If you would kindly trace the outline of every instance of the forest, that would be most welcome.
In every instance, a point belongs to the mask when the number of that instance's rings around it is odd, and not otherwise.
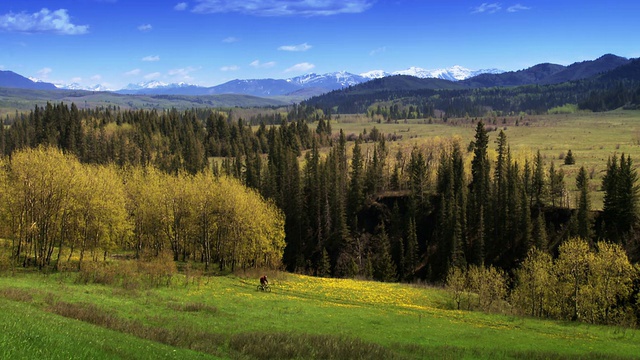
[[[455,275],[463,279],[464,291],[480,292],[478,279],[498,278],[488,271],[499,271],[506,284],[525,284],[521,270],[545,254],[561,262],[564,244],[580,238],[587,247],[611,243],[611,253],[630,264],[640,260],[640,250],[636,229],[638,210],[637,172],[630,156],[611,154],[603,182],[605,197],[602,212],[591,209],[589,175],[582,167],[575,183],[581,194],[576,204],[569,204],[563,170],[545,164],[539,152],[533,158],[517,159],[512,155],[506,134],[501,130],[493,149],[482,119],[477,121],[474,141],[465,145],[454,139],[442,139],[391,154],[388,146],[393,137],[375,130],[359,134],[332,131],[331,113],[297,104],[279,118],[280,125],[248,125],[257,119],[229,121],[229,113],[217,110],[155,111],[102,108],[81,111],[73,104],[48,104],[25,114],[6,117],[0,144],[4,157],[2,177],[3,190],[2,237],[10,240],[7,264],[44,269],[77,266],[124,252],[135,258],[169,256],[175,261],[201,263],[208,269],[223,271],[251,267],[283,266],[289,271],[320,276],[362,278],[383,281],[425,281],[454,284]],[[531,307],[531,315],[579,317],[577,308],[544,305],[535,298],[520,296],[523,307]],[[637,275],[629,269],[622,292],[607,303],[608,309],[636,303]],[[599,322],[609,321],[609,316],[592,318]]]
[[[348,114],[356,113],[383,114],[386,121],[421,117],[426,118],[435,116],[452,117],[481,117],[490,112],[503,116],[523,113],[530,114],[545,114],[549,109],[567,104],[577,104],[580,109],[595,111],[606,111],[622,107],[633,109],[640,107],[640,85],[637,80],[640,67],[640,60],[636,59],[629,64],[592,78],[549,85],[500,86],[481,88],[462,88],[452,89],[444,87],[429,88],[417,87],[409,81],[409,77],[397,76],[375,80],[367,83],[345,89],[333,91],[304,101],[307,106],[329,109],[334,113]],[[439,115],[433,111],[439,109]]]

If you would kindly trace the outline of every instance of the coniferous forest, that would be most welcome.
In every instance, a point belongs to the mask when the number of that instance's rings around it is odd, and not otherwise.
[[[333,130],[330,115],[317,116],[317,109],[297,104],[276,126],[254,119],[230,121],[228,112],[213,110],[164,111],[122,110],[113,107],[81,110],[73,104],[48,104],[25,114],[7,116],[0,138],[3,155],[3,237],[11,240],[11,260],[14,265],[60,268],[75,254],[81,262],[104,258],[117,251],[128,251],[136,257],[167,255],[177,261],[194,261],[222,271],[242,267],[277,266],[280,259],[286,270],[320,276],[355,277],[385,281],[429,281],[471,287],[496,278],[512,283],[533,284],[530,292],[519,290],[521,304],[532,316],[579,317],[575,304],[545,305],[533,282],[526,283],[524,269],[536,276],[553,261],[562,262],[570,239],[581,239],[587,247],[597,243],[613,247],[598,251],[626,264],[640,260],[640,248],[636,232],[638,199],[637,173],[630,156],[614,154],[609,158],[603,184],[605,195],[603,211],[591,210],[589,179],[583,167],[575,183],[580,192],[577,204],[567,204],[564,173],[552,165],[546,167],[540,154],[520,162],[513,159],[506,133],[500,131],[495,144],[490,144],[482,118],[476,122],[475,139],[469,145],[449,140],[390,154],[391,137],[376,131],[355,135]],[[606,304],[607,310],[634,300],[632,281],[620,281],[625,290]],[[607,322],[610,318],[592,314],[592,322]],[[626,279],[632,279],[632,270],[625,270]],[[490,305],[495,294],[483,298]],[[496,158],[490,159],[489,150],[495,150]]]

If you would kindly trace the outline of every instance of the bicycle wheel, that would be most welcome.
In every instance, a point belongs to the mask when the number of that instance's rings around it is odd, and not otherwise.
[[[259,291],[264,290],[262,286],[261,285],[257,285],[257,291]]]
[[[264,288],[264,291],[269,292],[271,292],[271,288],[270,285],[266,285]]]

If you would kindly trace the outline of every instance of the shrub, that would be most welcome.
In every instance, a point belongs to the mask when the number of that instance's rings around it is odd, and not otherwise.
[[[33,300],[33,296],[29,290],[18,288],[5,288],[0,290],[0,297],[2,297],[13,301],[26,302],[30,302]]]
[[[273,333],[254,332],[232,335],[229,344],[232,349],[239,352],[243,355],[251,358],[264,359],[402,359],[401,355],[374,343],[368,343],[356,338],[348,338],[332,335]]]

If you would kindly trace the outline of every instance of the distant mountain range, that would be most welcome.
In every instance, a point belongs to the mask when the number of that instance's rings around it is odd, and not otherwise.
[[[23,89],[44,90],[55,90],[56,86],[52,84],[44,82],[37,82],[22,76],[11,71],[4,71],[0,70],[0,87],[17,88]]]
[[[205,87],[184,83],[176,83],[168,84],[157,81],[153,81],[137,84],[130,84],[123,89],[117,90],[108,89],[100,85],[85,87],[75,84],[60,86],[27,78],[10,71],[0,71],[0,87],[42,90],[66,89],[70,90],[109,91],[119,94],[140,95],[189,95],[193,96],[231,94],[238,94],[262,97],[291,96],[307,98],[329,92],[370,82],[369,87],[384,83],[388,85],[390,82],[380,80],[400,75],[416,79],[406,79],[392,86],[407,86],[413,89],[418,88],[442,89],[506,86],[515,86],[531,84],[553,84],[587,78],[616,68],[631,61],[615,55],[607,54],[595,60],[579,62],[568,66],[546,63],[517,71],[506,72],[496,69],[471,70],[457,65],[446,69],[427,70],[417,67],[389,73],[382,70],[375,70],[357,75],[345,71],[323,74],[313,73],[287,79],[265,79],[233,80],[213,87]]]
[[[408,75],[420,78],[435,78],[453,81],[463,80],[483,73],[498,74],[504,72],[496,69],[482,70],[476,71],[457,66],[446,69],[430,70],[414,67],[404,70],[390,73],[380,70],[376,70],[358,75],[343,71],[324,74],[318,74],[312,73],[287,79],[262,79],[234,80],[212,87],[201,87],[182,83],[178,84],[166,84],[155,81],[146,83],[130,84],[124,89],[115,92],[123,94],[168,94],[197,95],[230,94],[243,94],[255,96],[266,97],[289,95],[300,95],[309,96],[318,95],[330,91],[357,85],[374,79],[397,75]]]

